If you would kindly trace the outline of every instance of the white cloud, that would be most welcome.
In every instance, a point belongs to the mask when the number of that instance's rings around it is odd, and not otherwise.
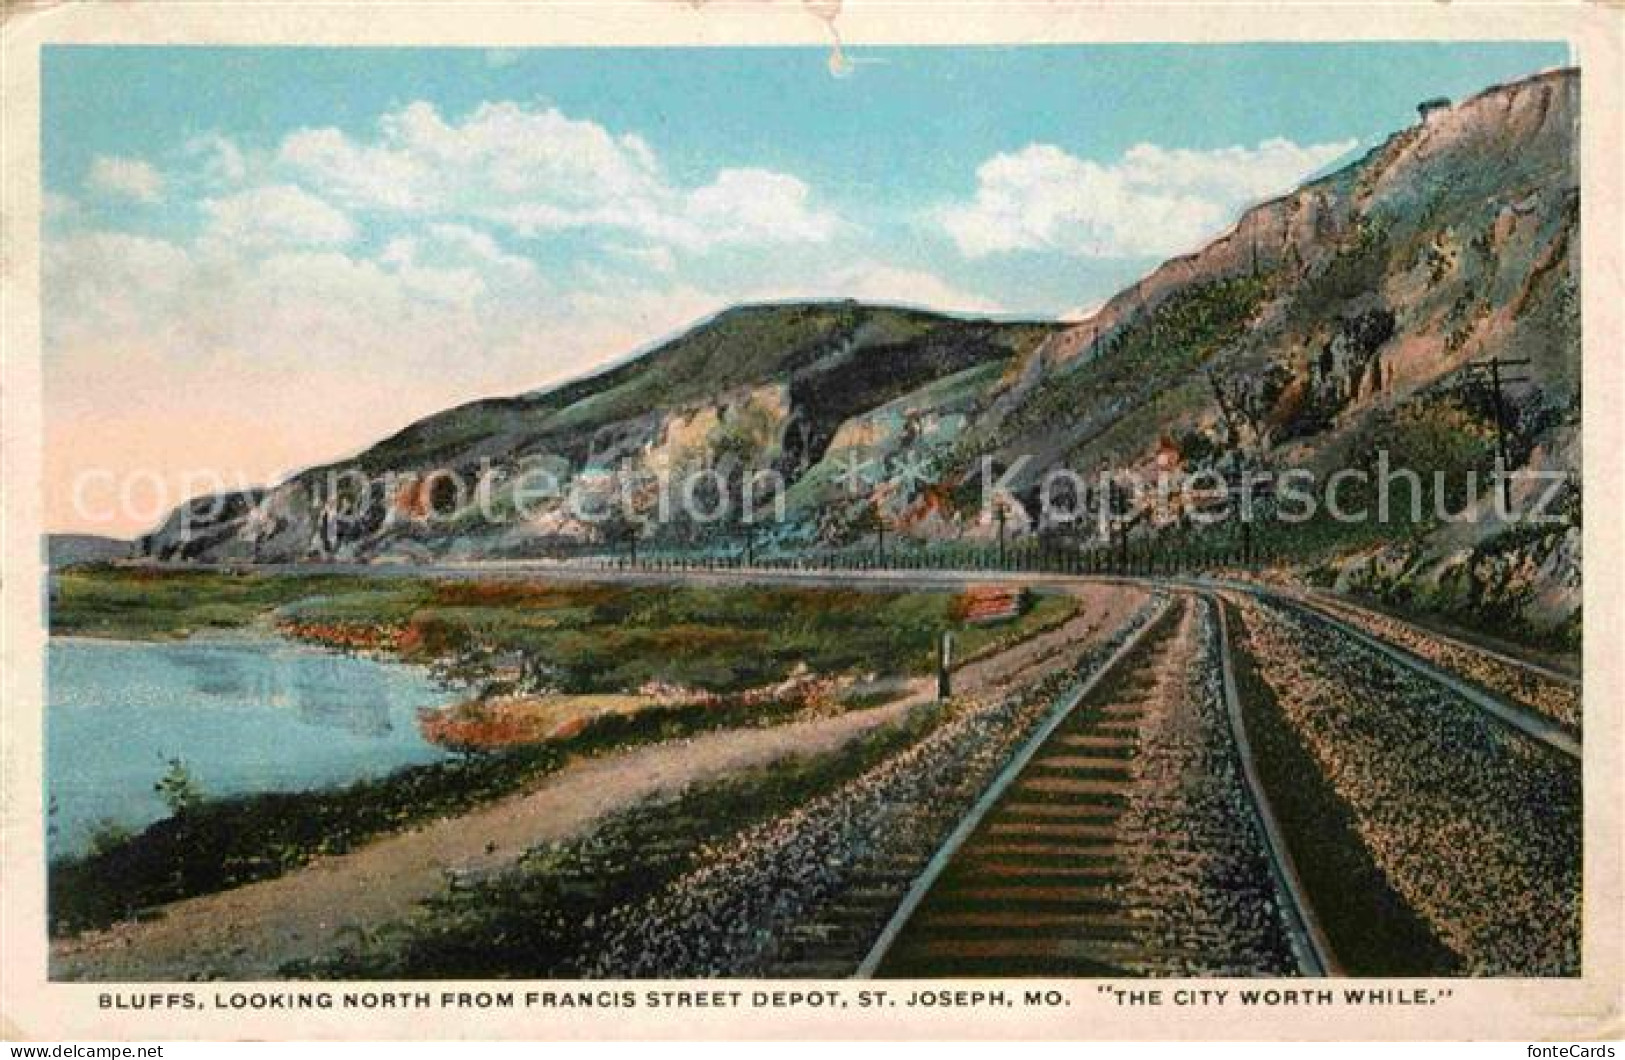
[[[708,242],[752,243],[789,242],[824,243],[837,228],[834,216],[811,208],[809,187],[795,177],[763,169],[723,169],[711,183],[688,194],[680,217],[671,219],[669,235],[674,241],[704,244]]]
[[[284,139],[278,151],[280,161],[336,198],[361,206],[405,210],[419,208],[418,187],[430,179],[419,164],[404,153],[354,144],[336,128],[297,131]]]
[[[674,253],[666,246],[643,246],[639,247],[613,246],[609,250],[616,255],[636,263],[642,267],[658,273],[667,274],[674,272],[677,264]]]
[[[1126,151],[1119,168],[1132,186],[1175,189],[1218,199],[1261,199],[1284,193],[1321,168],[1354,150],[1358,143],[1354,139],[1305,147],[1283,138],[1271,138],[1252,148],[1236,146],[1205,151],[1162,147],[1145,142]]]
[[[520,300],[536,296],[542,284],[533,261],[504,251],[488,234],[461,225],[433,224],[417,235],[402,236],[389,242],[380,256],[380,262],[393,266],[398,276],[414,291],[426,297],[469,304],[491,293]]]
[[[792,175],[761,169],[723,169],[708,183],[687,189],[668,179],[650,146],[635,134],[616,134],[595,122],[570,118],[555,108],[533,109],[512,102],[484,103],[461,122],[449,122],[429,103],[416,102],[380,118],[376,139],[362,143],[335,129],[304,129],[285,137],[276,155],[282,166],[323,193],[357,208],[488,220],[528,236],[570,228],[630,231],[664,244],[697,251],[720,245],[824,242],[839,229],[835,215],[814,205],[809,187]]]
[[[427,226],[426,233],[440,254],[476,264],[486,270],[514,280],[531,280],[537,275],[536,265],[530,259],[508,252],[488,233],[463,225],[440,223]]]
[[[70,311],[47,317],[46,324],[95,331],[100,328],[117,329],[141,318],[149,309],[159,314],[178,311],[190,274],[190,261],[186,249],[163,239],[115,232],[90,231],[46,238],[42,246],[43,289],[48,307],[61,305]]]
[[[82,215],[79,203],[71,196],[46,190],[42,194],[41,206],[44,219],[48,222],[56,224],[69,224],[77,220]]]
[[[156,203],[163,198],[164,179],[157,169],[144,160],[104,155],[93,159],[87,178],[87,184],[94,190],[144,203]]]
[[[250,189],[221,198],[203,200],[201,207],[209,219],[209,235],[237,245],[259,247],[283,245],[306,246],[326,246],[346,243],[355,236],[354,226],[346,215],[321,199],[293,185],[273,185]]]
[[[301,458],[312,463],[397,429],[411,418],[480,395],[521,391],[576,374],[722,307],[727,299],[686,285],[651,286],[645,277],[609,275],[598,283],[560,292],[527,259],[509,252],[487,234],[454,225],[433,225],[389,243],[372,257],[339,247],[303,246],[259,247],[204,237],[193,244],[94,230],[51,238],[44,245],[45,337],[55,408],[95,412],[139,404],[180,407],[204,394],[211,407],[256,408],[282,390],[310,395],[306,374],[331,380],[322,398],[345,415],[326,418]],[[308,405],[295,400],[279,430],[296,435],[310,426]],[[176,412],[176,459],[187,458],[185,417]],[[343,432],[343,445],[328,435]]]
[[[1240,146],[1204,151],[1139,144],[1109,166],[1080,159],[1057,147],[1037,144],[995,156],[978,167],[975,198],[941,208],[937,217],[964,255],[973,258],[1013,251],[1051,251],[1079,257],[1159,257],[1189,251],[1222,232],[1247,205],[1291,189],[1309,175],[1354,149],[1356,140],[1301,146],[1277,137],[1250,148]]]

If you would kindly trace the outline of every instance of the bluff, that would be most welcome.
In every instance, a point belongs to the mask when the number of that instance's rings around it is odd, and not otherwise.
[[[1046,521],[1036,497],[1047,472],[1212,471],[1404,467],[1422,479],[1420,518],[1348,526],[1323,515],[1276,536],[1291,563],[1326,583],[1477,620],[1514,634],[1571,644],[1578,636],[1580,545],[1579,73],[1563,69],[1491,89],[1458,103],[1420,107],[1419,120],[1348,166],[1247,211],[1230,231],[1194,253],[1165,262],[1079,323],[1002,322],[843,302],[738,307],[609,370],[544,391],[476,402],[426,418],[347,461],[310,470],[263,491],[191,501],[137,545],[156,559],[262,562],[511,558],[641,539],[646,546],[739,551],[741,512],[713,521],[658,514],[657,481],[703,470],[718,493],[766,471],[785,482],[785,517],[752,534],[756,548],[832,547],[861,538],[878,515],[901,541],[984,540],[994,533],[978,494],[984,456],[1010,489],[1010,532],[1085,546],[1094,526]],[[1556,522],[1532,526],[1503,518],[1491,502],[1498,427],[1508,439],[1516,511],[1551,489]],[[1124,520],[1146,541],[1187,541],[1189,527],[1131,499]],[[1498,407],[1467,366],[1493,358],[1524,361]],[[579,518],[581,493],[626,499],[624,517],[606,521]],[[537,473],[558,488],[552,501],[532,495]]]

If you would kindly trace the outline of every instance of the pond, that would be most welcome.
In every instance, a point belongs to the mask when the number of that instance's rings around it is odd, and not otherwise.
[[[435,761],[446,753],[424,740],[416,725],[416,711],[451,699],[420,668],[324,651],[271,637],[146,643],[53,637],[47,652],[46,777],[52,857],[81,854],[99,829],[138,830],[170,813],[153,787],[174,757],[180,759],[205,796],[313,789],[386,773],[405,765]]]

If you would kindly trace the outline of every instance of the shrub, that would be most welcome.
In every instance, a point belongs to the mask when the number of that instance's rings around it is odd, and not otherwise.
[[[179,815],[200,804],[204,796],[201,787],[184,760],[178,757],[167,758],[167,769],[153,787],[172,814]]]

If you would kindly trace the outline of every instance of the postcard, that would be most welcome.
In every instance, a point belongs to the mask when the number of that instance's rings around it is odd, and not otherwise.
[[[1457,3],[1379,7],[1119,4],[77,5],[15,9],[5,27],[4,647],[4,1032],[28,1040],[528,1038],[1612,1039],[1622,1027],[1619,542],[1622,11],[1616,6]]]

